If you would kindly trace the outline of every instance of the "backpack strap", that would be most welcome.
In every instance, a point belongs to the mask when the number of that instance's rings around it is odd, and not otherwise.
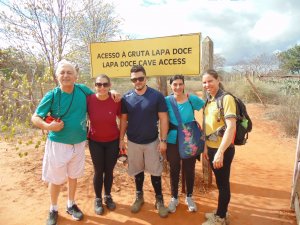
[[[218,110],[217,122],[220,122],[222,117],[224,121],[224,112],[223,101],[224,95],[223,93],[220,97],[216,98],[216,102]]]
[[[224,111],[223,100],[225,95],[229,94],[231,94],[222,90],[223,93],[220,96],[216,97],[215,98],[216,103],[218,110],[217,122],[220,122],[222,118],[222,121],[223,119],[225,125],[221,127],[217,130],[211,134],[207,136],[206,137],[207,140],[209,140],[211,136],[220,136],[221,132],[219,131],[224,131],[226,128],[226,123],[224,117]],[[207,98],[205,105],[206,106],[208,102],[208,100]],[[204,123],[205,121],[205,117],[204,118]],[[205,115],[205,113],[203,114]]]
[[[224,92],[221,96],[220,95],[216,101],[217,101],[217,106],[219,110],[220,115],[219,114],[218,116],[218,120],[219,118],[219,116],[225,121],[224,116],[224,114],[223,99],[225,95],[229,95],[232,96],[235,102],[236,108],[236,115],[237,119],[242,119],[239,117],[240,113],[240,108],[238,106],[237,101],[238,103],[238,98],[234,96],[234,95],[229,92]],[[218,121],[218,122],[220,121],[219,119]]]
[[[227,92],[224,91],[220,96],[216,98],[216,102],[217,106],[219,113],[218,111],[218,116],[217,120],[219,123],[222,118],[225,123],[224,114],[224,108],[223,103],[225,94],[226,95],[231,95],[235,100],[235,98],[231,93]],[[226,122],[225,125],[226,127]]]

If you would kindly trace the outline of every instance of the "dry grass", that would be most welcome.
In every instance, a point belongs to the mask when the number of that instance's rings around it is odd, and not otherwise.
[[[287,89],[281,85],[272,85],[268,83],[258,81],[254,83],[254,84],[260,97],[265,104],[277,105],[276,110],[272,115],[272,118],[280,123],[284,129],[285,133],[289,136],[297,137],[299,126],[300,112],[299,108],[300,102],[300,94],[288,95],[283,90]],[[259,102],[258,98],[251,87],[249,83],[243,80],[238,81],[232,81],[228,83],[225,83],[225,88],[240,98],[247,103],[252,102]]]

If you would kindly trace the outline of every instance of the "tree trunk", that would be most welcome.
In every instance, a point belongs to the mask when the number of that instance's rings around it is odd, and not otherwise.
[[[165,96],[169,95],[168,94],[167,81],[167,77],[165,76],[161,76],[156,78],[157,85],[157,89]]]

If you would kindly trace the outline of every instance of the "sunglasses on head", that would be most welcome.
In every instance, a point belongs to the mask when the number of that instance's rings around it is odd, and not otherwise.
[[[131,78],[131,81],[134,83],[138,82],[136,81],[143,82],[145,79],[145,77],[139,77],[137,78]]]
[[[97,83],[99,82],[95,83],[95,86],[100,87],[102,87],[103,85],[104,88],[109,87],[109,83],[99,83],[101,82]]]

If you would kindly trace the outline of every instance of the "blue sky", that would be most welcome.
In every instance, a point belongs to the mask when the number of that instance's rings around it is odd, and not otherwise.
[[[121,29],[123,35],[129,35],[130,38],[139,39],[201,32],[203,40],[207,35],[213,40],[215,52],[226,58],[228,66],[242,60],[246,60],[263,53],[272,53],[278,51],[283,51],[300,43],[300,31],[299,27],[300,17],[300,4],[299,0],[125,0],[112,0],[108,2],[114,3],[116,12],[122,19]]]

